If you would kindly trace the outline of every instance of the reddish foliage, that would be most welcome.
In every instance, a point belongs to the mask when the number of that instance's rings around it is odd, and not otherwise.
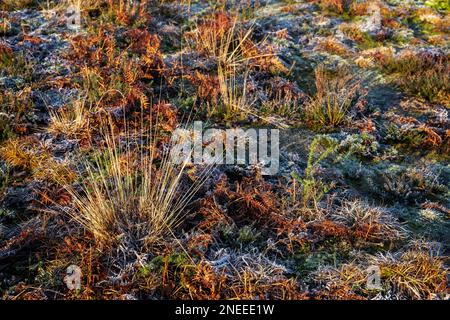
[[[221,203],[226,203],[228,215],[239,224],[260,221],[264,224],[273,224],[270,218],[270,214],[278,212],[278,205],[276,196],[272,191],[272,186],[264,181],[259,177],[255,178],[251,177],[244,177],[241,182],[236,182],[232,188],[224,175],[217,185],[214,193]]]
[[[196,227],[206,232],[210,232],[219,226],[235,224],[241,226],[252,224],[258,224],[265,230],[272,233],[276,239],[276,243],[284,246],[292,253],[296,247],[301,247],[305,244],[306,240],[304,233],[306,229],[305,223],[300,219],[290,219],[280,211],[278,200],[272,186],[264,181],[258,173],[255,177],[244,177],[241,181],[231,185],[225,175],[221,177],[212,194],[200,201],[201,207],[198,212],[204,218]]]
[[[355,238],[359,238],[364,240],[364,241],[368,240],[377,241],[383,241],[384,239],[380,238],[379,234],[380,236],[382,230],[382,226],[378,223],[364,223],[366,224],[356,225],[353,231],[353,235]]]
[[[187,79],[191,81],[191,82],[197,89],[197,94],[199,98],[204,99],[213,103],[213,104],[217,104],[218,98],[220,91],[219,80],[217,76],[213,75],[209,75],[200,73],[199,71],[196,71],[191,75],[186,76]]]
[[[33,45],[38,45],[44,42],[45,41],[41,38],[40,37],[27,35],[25,34],[22,42],[20,43],[23,44],[24,42],[28,42],[32,44]]]
[[[139,29],[133,29],[120,36],[126,38],[129,42],[127,46],[119,45],[120,42],[119,35],[115,35],[113,31],[105,28],[100,28],[96,36],[78,36],[72,39],[71,48],[67,58],[82,66],[86,65],[92,68],[97,67],[103,67],[99,69],[100,75],[108,75],[115,69],[119,69],[122,65],[122,58],[126,58],[131,63],[128,58],[130,54],[135,54],[140,56],[142,63],[135,64],[139,71],[141,79],[151,79],[161,77],[165,67],[162,55],[160,51],[160,40],[158,36],[150,33],[148,31]]]
[[[2,41],[0,41],[0,57],[3,56],[5,56],[9,58],[10,60],[13,56],[13,51],[10,46],[6,43]]]
[[[308,225],[308,229],[313,233],[313,237],[322,240],[328,238],[336,237],[341,238],[349,238],[350,234],[349,228],[341,224],[339,224],[329,220],[320,221],[314,222]]]
[[[71,195],[63,188],[53,186],[45,189],[40,192],[39,193],[39,201],[44,205],[52,205],[57,204],[62,206],[69,205],[71,201]]]
[[[193,295],[195,299],[206,300],[214,300],[223,299],[224,290],[226,286],[226,277],[215,272],[210,264],[202,262],[196,266],[194,270],[188,270],[192,272],[181,272],[181,278],[182,282],[190,294],[182,294],[180,298],[186,298],[190,299]]]

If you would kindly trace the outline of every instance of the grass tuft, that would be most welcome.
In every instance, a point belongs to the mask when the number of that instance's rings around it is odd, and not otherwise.
[[[112,125],[108,125],[104,133],[105,149],[101,155],[94,158],[92,163],[86,162],[85,178],[79,186],[66,185],[66,189],[73,199],[76,210],[68,212],[73,218],[93,234],[98,244],[105,248],[118,248],[125,251],[132,250],[139,252],[144,249],[159,244],[167,237],[173,235],[174,230],[182,221],[186,206],[200,185],[197,181],[190,188],[185,188],[182,184],[182,178],[187,164],[184,163],[177,169],[168,156],[162,156],[157,152],[154,140],[146,134],[141,132],[129,133],[123,137],[115,136]],[[136,149],[130,146],[137,144],[133,137],[139,137],[138,141],[144,141]]]
[[[306,118],[310,125],[317,128],[332,127],[336,127],[348,120],[349,112],[357,103],[362,96],[363,92],[360,81],[356,77],[348,68],[344,67],[339,68],[335,74],[327,70],[323,66],[319,66],[315,72],[316,93],[307,104],[305,110],[306,114]]]

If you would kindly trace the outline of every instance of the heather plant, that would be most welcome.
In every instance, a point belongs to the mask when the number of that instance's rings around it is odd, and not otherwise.
[[[429,54],[426,52],[418,53],[410,51],[405,51],[396,56],[389,56],[380,61],[382,70],[391,75],[393,81],[409,94],[417,96],[431,102],[438,103],[440,102],[449,105],[450,93],[449,83],[450,77],[448,58],[444,55],[433,56],[432,52]]]
[[[340,157],[345,157],[349,155],[353,155],[364,158],[364,157],[368,158],[372,157],[378,153],[380,146],[376,139],[373,135],[367,133],[358,134],[348,135],[344,140],[340,142],[339,147],[339,152],[343,155]]]

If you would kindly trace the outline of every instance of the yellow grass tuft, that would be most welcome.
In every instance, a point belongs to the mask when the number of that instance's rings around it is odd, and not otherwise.
[[[128,133],[121,137],[115,135],[111,125],[104,131],[105,149],[102,154],[95,157],[91,163],[85,162],[86,171],[85,178],[79,187],[66,184],[65,188],[74,200],[75,210],[68,212],[73,218],[93,234],[98,244],[104,248],[116,247],[125,250],[140,250],[160,243],[169,236],[173,235],[174,230],[182,221],[187,205],[204,180],[200,179],[188,187],[182,185],[182,178],[188,162],[186,162],[177,167],[170,161],[169,155],[159,155],[154,139],[141,132]],[[145,144],[135,148],[130,146],[136,142],[133,137],[144,140]]]
[[[71,105],[57,111],[53,110],[50,111],[50,115],[51,121],[48,130],[51,133],[57,135],[61,134],[66,136],[69,139],[79,139],[85,137],[89,134],[89,113],[90,111],[83,100],[78,100]]]
[[[10,165],[30,172],[34,178],[52,182],[69,183],[75,180],[76,176],[67,163],[63,161],[58,161],[52,157],[50,153],[41,146],[33,144],[31,141],[22,141],[18,139],[9,139],[0,149],[0,157],[6,161]]]
[[[381,271],[382,278],[388,281],[393,285],[395,289],[414,299],[428,299],[432,298],[432,294],[436,294],[445,291],[447,274],[442,260],[438,257],[422,249],[421,250],[415,249],[411,249],[407,251],[399,256],[387,255],[380,259]]]

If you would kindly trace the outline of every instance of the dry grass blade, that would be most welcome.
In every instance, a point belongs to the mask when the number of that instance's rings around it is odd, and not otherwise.
[[[113,133],[112,128],[107,128],[104,135],[106,148],[103,153],[95,158],[92,163],[86,162],[86,177],[79,187],[70,185],[65,187],[73,199],[76,210],[68,212],[71,216],[93,234],[99,244],[106,247],[116,246],[138,251],[159,243],[169,236],[182,220],[185,208],[204,180],[201,179],[188,188],[182,184],[182,178],[188,161],[175,168],[168,154],[160,155],[156,150],[155,140],[146,137],[147,134],[134,133],[135,139],[131,140],[130,134],[126,134],[123,141]],[[144,140],[144,146],[132,147],[135,142],[139,144],[139,140]]]
[[[243,81],[242,90],[239,90],[238,80],[236,76],[235,70],[230,75],[219,65],[218,72],[218,77],[221,97],[224,108],[227,114],[230,115],[238,113],[247,110],[249,105],[248,104],[246,92],[246,88],[248,73],[246,70]]]
[[[89,125],[89,120],[88,115],[90,111],[86,105],[84,100],[80,100],[74,102],[72,106],[68,106],[58,111],[54,110],[50,110],[50,116],[51,122],[48,129],[49,132],[55,134],[64,134],[67,138],[71,139],[76,138],[80,138],[88,133]]]
[[[447,273],[441,258],[435,254],[431,248],[427,248],[431,251],[429,252],[424,251],[425,248],[413,248],[399,255],[388,254],[380,257],[378,262],[381,266],[381,273],[382,277],[391,283],[398,290],[406,295],[415,299],[429,299],[433,293],[442,292],[446,286],[446,281]]]

